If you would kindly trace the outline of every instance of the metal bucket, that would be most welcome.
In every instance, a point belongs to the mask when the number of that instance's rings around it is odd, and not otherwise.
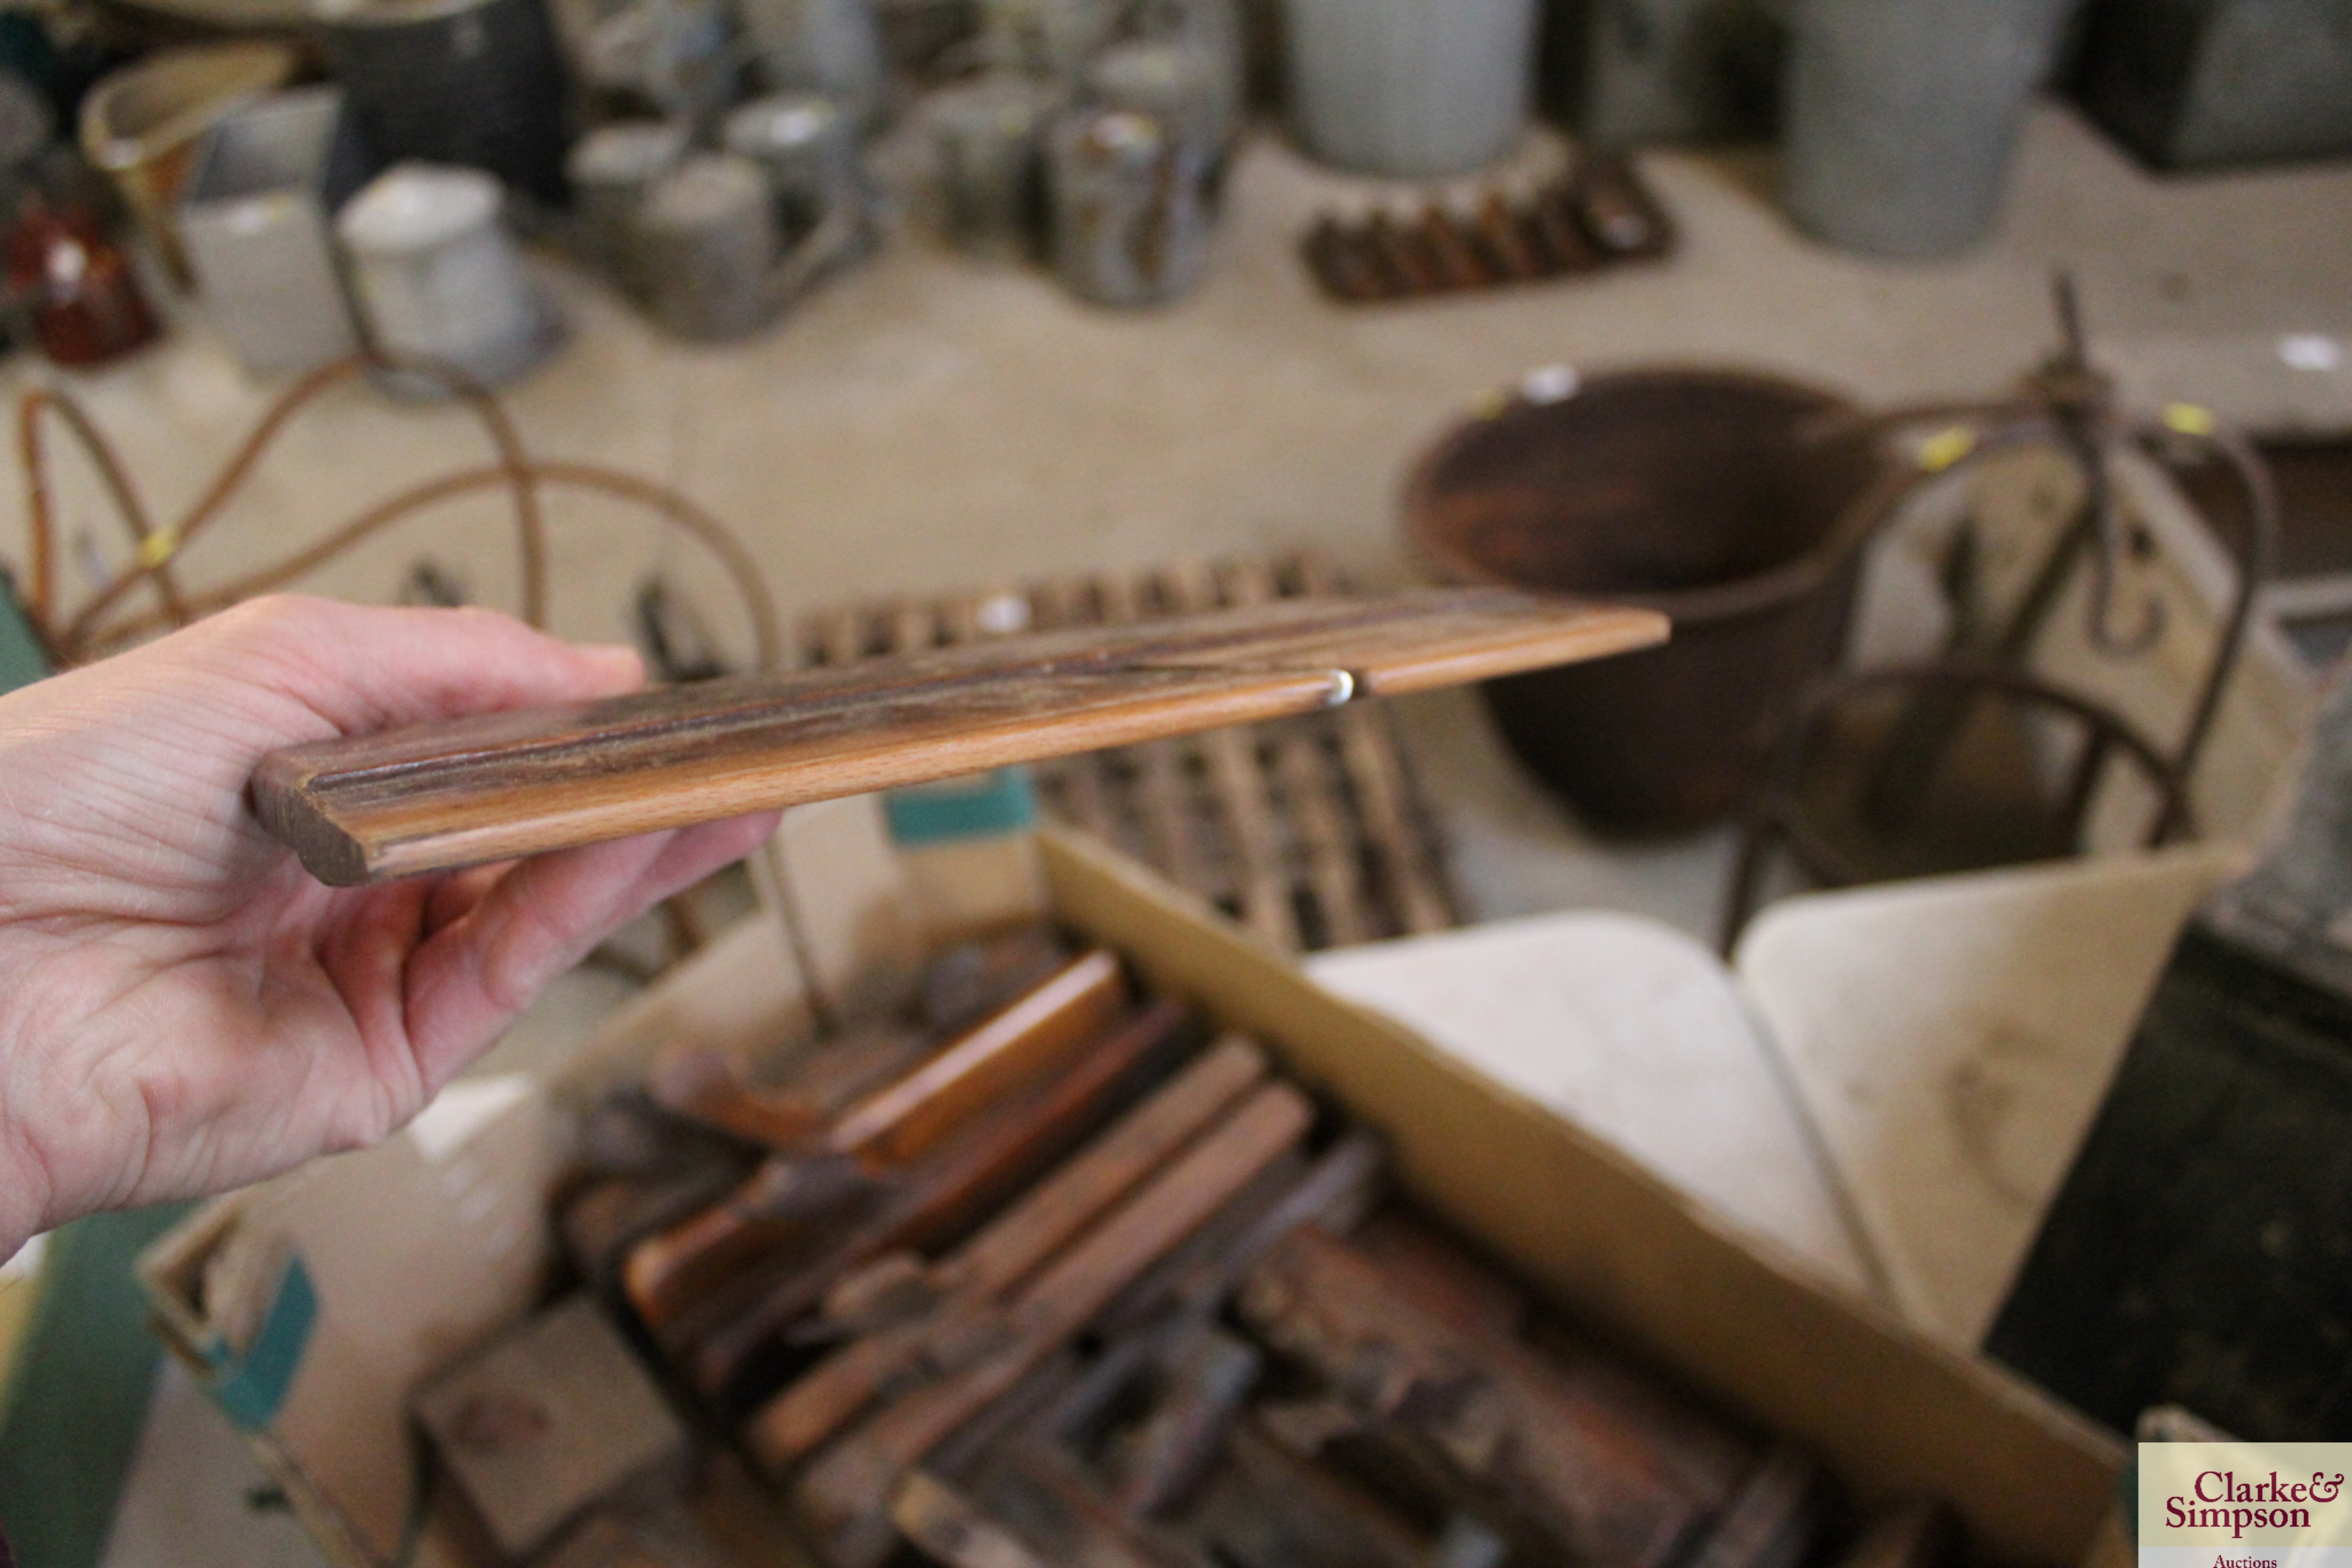
[[[656,321],[673,334],[691,342],[727,342],[748,336],[773,318],[775,303],[770,279],[780,249],[772,190],[761,163],[733,153],[704,153],[690,157],[649,193],[635,226],[650,289],[649,308]]]
[[[178,214],[177,226],[207,313],[249,370],[259,375],[302,371],[350,354],[359,346],[352,305],[333,248],[333,215],[362,181],[365,157],[345,118],[341,89],[320,85],[261,99],[236,108],[208,132]]]
[[[1833,245],[1875,256],[1922,259],[1953,254],[1983,238],[1995,223],[2032,91],[2045,74],[2074,4],[2068,0],[1805,0],[1796,7],[1786,89],[1780,165],[1782,202],[1798,224]]]
[[[676,120],[619,121],[596,129],[574,143],[566,156],[566,175],[573,192],[577,232],[583,249],[625,293],[642,302],[652,291],[636,239],[636,220],[647,194],[684,161],[691,142],[691,127]]]
[[[1877,513],[1888,471],[1855,409],[1834,395],[1791,382],[1732,372],[1636,371],[1577,381],[1564,374],[1529,380],[1534,392],[1454,432],[1418,465],[1408,484],[1405,521],[1412,540],[1446,578],[1646,605],[1669,615],[1675,630],[1668,645],[1612,659],[1489,682],[1483,689],[1506,739],[1522,760],[1599,830],[1631,833],[1685,831],[1706,825],[1739,807],[1759,780],[1779,712],[1851,600],[1853,549]]]
[[[721,143],[726,151],[751,161],[762,170],[774,205],[779,243],[788,247],[809,236],[830,214],[862,210],[865,204],[855,132],[841,106],[823,93],[793,90],[771,95],[740,105],[722,121]]]
[[[1292,123],[1301,142],[1315,158],[1343,168],[1382,176],[1418,178],[1459,174],[1492,162],[1509,151],[1524,127],[1531,90],[1536,6],[1528,0],[1290,0],[1283,6]]]
[[[1030,78],[1008,72],[990,74],[933,94],[928,104],[945,226],[953,244],[969,253],[1007,261],[1025,260],[1042,248],[1046,207],[1043,150],[1053,101],[1050,89]]]
[[[1212,240],[1205,149],[1189,143],[1157,118],[1123,110],[1081,110],[1064,116],[1048,135],[1054,268],[1065,286],[1082,300],[1125,309],[1160,303],[1181,297],[1200,280]]]
[[[547,205],[562,205],[568,196],[564,175],[566,76],[543,0],[310,0],[311,19],[337,79],[346,89],[352,122],[377,168],[404,161],[469,166],[488,171],[517,192]]]
[[[373,180],[340,210],[334,224],[372,347],[394,359],[454,369],[487,386],[512,381],[544,360],[562,341],[562,317],[531,281],[501,216],[503,188],[491,175],[472,168],[410,163],[396,165]],[[403,396],[435,398],[449,395],[450,387],[436,375],[396,367],[376,372],[377,384]]]

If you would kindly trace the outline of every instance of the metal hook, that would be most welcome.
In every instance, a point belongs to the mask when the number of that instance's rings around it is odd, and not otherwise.
[[[2084,468],[2088,491],[2085,504],[2091,509],[2096,535],[2092,558],[2089,616],[2090,640],[2100,652],[2116,658],[2131,657],[2148,651],[2161,638],[2165,628],[2165,604],[2152,594],[2146,599],[2140,626],[2127,635],[2119,634],[2116,626],[2116,594],[2120,563],[2125,553],[2122,524],[2105,472],[2105,454],[2094,442],[2084,441],[2076,455]]]
[[[2081,315],[2077,291],[2070,270],[2059,269],[2053,277],[2054,301],[2061,334],[2061,363],[2070,369],[2080,371],[2088,368],[2087,340]]]
[[[2053,275],[2053,287],[2062,345],[2052,368],[2074,383],[2053,400],[2053,411],[2063,440],[2083,472],[2085,487],[2084,504],[2092,519],[2094,532],[2091,568],[2089,632],[2093,647],[2110,657],[2130,657],[2148,651],[2164,634],[2164,603],[2150,595],[2140,626],[2126,636],[2116,625],[2117,586],[2126,548],[2122,524],[2107,473],[2104,438],[2104,383],[2092,384],[2086,332],[2072,273],[2062,268]]]

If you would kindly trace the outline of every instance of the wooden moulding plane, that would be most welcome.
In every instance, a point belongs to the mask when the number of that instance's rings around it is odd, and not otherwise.
[[[1349,599],[1295,600],[1157,622],[996,639],[844,667],[663,688],[593,703],[493,714],[299,746],[265,758],[251,784],[256,813],[321,882],[353,885],[458,868],[1076,752],[1301,713],[1360,698],[1405,694],[1614,654],[1664,640],[1668,624],[1654,612],[1551,602],[1499,589],[1465,589]]]

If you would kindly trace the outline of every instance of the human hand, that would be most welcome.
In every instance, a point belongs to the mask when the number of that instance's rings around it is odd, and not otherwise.
[[[571,647],[489,611],[374,608],[286,596],[251,602],[154,643],[0,697],[0,1258],[34,1233],[89,1211],[216,1192],[389,1134],[492,1042],[542,986],[641,910],[751,850],[773,826],[772,816],[646,836],[500,866],[353,889],[322,887],[258,826],[246,802],[247,781],[264,754],[291,744],[465,713],[612,695],[642,683],[640,661],[629,649]]]

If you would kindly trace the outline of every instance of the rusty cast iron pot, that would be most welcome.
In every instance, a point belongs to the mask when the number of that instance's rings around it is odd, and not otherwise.
[[[1489,682],[1483,690],[1509,745],[1596,829],[1623,833],[1681,832],[1711,824],[1741,805],[1759,781],[1778,714],[1852,600],[1854,547],[1870,529],[1895,476],[1854,406],[1828,392],[1769,376],[1726,371],[1659,369],[1594,375],[1544,401],[1524,396],[1452,432],[1416,468],[1408,483],[1405,521],[1412,540],[1445,578],[1643,605],[1668,614],[1675,630],[1668,645],[1616,658]]]

